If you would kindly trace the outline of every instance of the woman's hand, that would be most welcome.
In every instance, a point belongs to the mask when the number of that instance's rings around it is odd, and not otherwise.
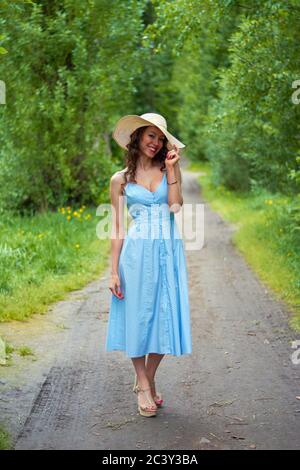
[[[173,149],[167,152],[167,155],[165,161],[166,169],[174,167],[175,163],[179,161],[180,157],[178,148],[174,143],[173,145]]]
[[[111,291],[117,298],[122,299],[124,298],[124,296],[121,291],[120,282],[120,280],[118,274],[112,274],[109,283],[109,288]]]

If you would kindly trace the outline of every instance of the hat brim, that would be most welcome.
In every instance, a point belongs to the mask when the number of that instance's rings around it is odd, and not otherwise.
[[[167,139],[167,146],[168,150],[172,150],[174,144],[179,148],[183,148],[186,146],[177,139],[162,126],[145,119],[137,115],[126,115],[119,120],[116,125],[112,135],[114,139],[123,149],[128,150],[127,146],[130,141],[130,137],[133,132],[138,128],[147,125],[151,125],[159,128],[163,132]]]

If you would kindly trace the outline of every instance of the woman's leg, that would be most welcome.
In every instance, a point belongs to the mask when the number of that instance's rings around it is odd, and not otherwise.
[[[148,377],[150,381],[153,381],[155,376],[156,371],[160,363],[164,356],[164,354],[150,353],[149,353],[147,358],[146,365],[146,372]]]
[[[135,358],[131,358],[137,375],[137,379],[139,387],[144,390],[150,388],[150,382],[147,373],[145,363],[145,356]],[[138,399],[141,406],[148,406],[153,405],[153,408],[157,408],[154,401],[150,390],[146,391],[148,392],[143,393],[143,392],[138,394]]]

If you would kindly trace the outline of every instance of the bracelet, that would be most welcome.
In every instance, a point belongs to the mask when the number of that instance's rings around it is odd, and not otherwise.
[[[170,185],[177,183],[177,179],[175,182],[169,183],[167,180],[167,184]]]

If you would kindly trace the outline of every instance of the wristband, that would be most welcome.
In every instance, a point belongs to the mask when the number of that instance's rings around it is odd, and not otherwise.
[[[167,184],[170,185],[177,183],[177,179],[175,182],[169,183],[167,180]]]

